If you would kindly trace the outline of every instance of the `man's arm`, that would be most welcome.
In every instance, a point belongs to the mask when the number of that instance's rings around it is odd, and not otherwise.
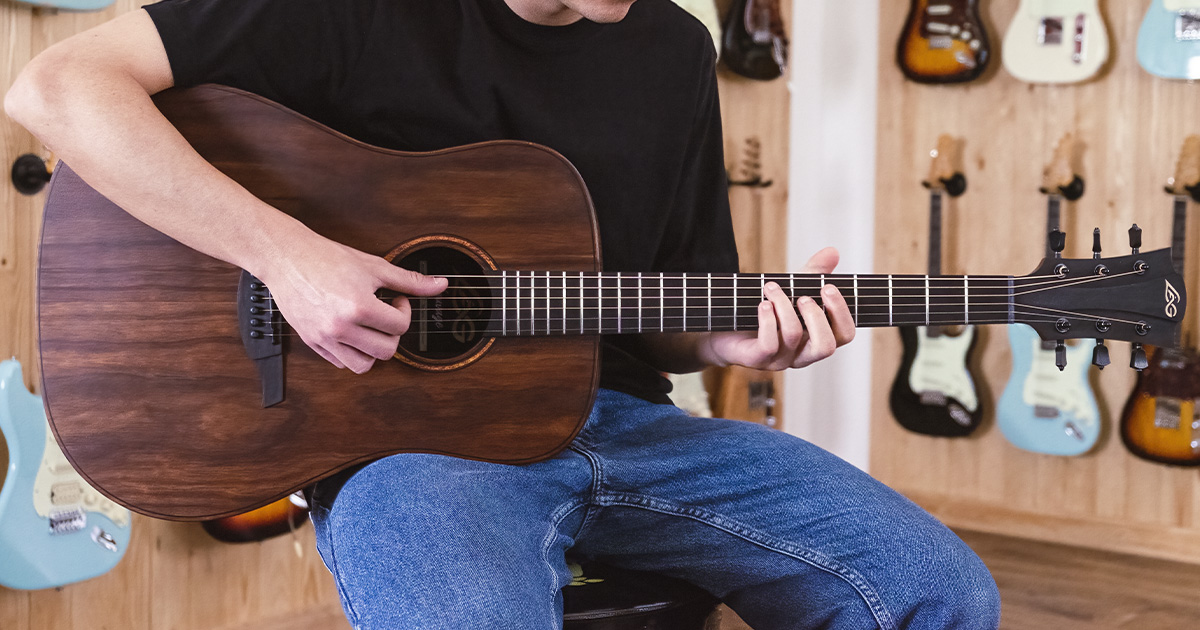
[[[777,283],[768,283],[765,300],[758,307],[759,326],[757,332],[715,332],[645,335],[639,339],[658,370],[674,373],[687,373],[713,366],[739,365],[762,370],[779,370],[804,367],[832,355],[836,348],[850,342],[855,336],[854,322],[845,299],[833,285],[826,285],[822,290],[824,309],[809,297],[798,298],[794,307]],[[802,273],[831,273],[839,260],[835,249],[827,248],[814,255],[802,269]]]
[[[290,325],[308,345],[333,364],[363,373],[377,360],[392,357],[400,335],[408,329],[410,310],[402,297],[391,307],[374,298],[376,289],[386,287],[411,295],[433,295],[445,289],[445,279],[426,278],[322,237],[289,216],[264,203],[202,159],[154,106],[150,96],[174,84],[167,53],[148,13],[137,10],[50,47],[26,66],[5,98],[5,110],[75,170],[90,185],[138,219],[186,245],[249,271],[267,284]]]

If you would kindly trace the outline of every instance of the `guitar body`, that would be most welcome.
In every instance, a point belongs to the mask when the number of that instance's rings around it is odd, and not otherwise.
[[[910,11],[897,47],[897,62],[907,78],[920,83],[953,83],[971,81],[984,72],[991,57],[987,34],[978,12],[977,0],[912,0]]]
[[[1156,349],[1151,350],[1149,366],[1139,375],[1138,382],[1123,411],[1120,427],[1122,441],[1131,452],[1147,460],[1181,466],[1200,466],[1200,412],[1196,404],[1200,396],[1200,358],[1193,349]]]
[[[281,403],[263,407],[268,391],[238,322],[250,317],[241,297],[242,270],[184,246],[136,220],[89,187],[65,165],[59,165],[50,186],[43,224],[38,277],[38,318],[44,394],[50,422],[67,457],[92,485],[115,501],[157,518],[207,521],[255,509],[353,464],[400,452],[429,452],[514,464],[546,459],[569,445],[591,410],[599,369],[599,336],[485,338],[476,330],[457,331],[479,345],[461,356],[381,362],[363,376],[333,367],[299,341],[282,341],[286,389]],[[158,94],[156,104],[204,158],[259,197],[325,236],[369,253],[401,257],[430,245],[485,267],[599,271],[600,257],[590,198],[578,173],[561,155],[527,142],[495,142],[415,155],[361,144],[267,100],[216,85]],[[447,309],[445,316],[454,325],[460,315]]]
[[[1107,61],[1109,54],[1109,35],[1096,0],[1023,0],[1005,35],[1002,62],[1006,70],[1020,80],[1032,83],[1074,83],[1083,81],[1095,76]]]
[[[721,60],[730,69],[740,75],[757,80],[769,80],[781,77],[787,68],[788,41],[783,23],[779,0],[736,0],[731,5],[723,26]]]
[[[49,435],[41,399],[25,389],[20,364],[13,359],[0,363],[0,430],[8,443],[9,465],[0,494],[0,586],[27,590],[53,588],[99,576],[113,568],[122,558],[130,541],[131,513],[109,501],[87,486],[71,468]]]
[[[1041,338],[1029,326],[1010,326],[1008,330],[1013,360],[1013,371],[997,405],[997,424],[1010,443],[1025,450],[1054,455],[1079,455],[1090,450],[1099,438],[1101,426],[1098,404],[1088,380],[1091,362],[1091,348],[1084,344],[1067,345],[1067,365],[1061,372],[1055,365],[1055,352],[1053,347],[1046,349]]]
[[[1137,58],[1140,65],[1149,73],[1167,79],[1193,80],[1200,79],[1200,0],[1154,0],[1147,12],[1139,30],[1137,45]]]
[[[298,492],[259,508],[242,514],[202,522],[202,528],[211,536],[219,541],[231,543],[258,542],[296,530],[306,522],[309,509],[307,503],[302,494]]]
[[[893,415],[902,426],[914,432],[935,436],[958,437],[968,435],[977,428],[982,418],[982,410],[972,375],[966,363],[977,338],[974,326],[967,326],[960,334],[929,336],[926,327],[901,327],[900,331],[903,343],[903,355],[901,365],[890,391],[890,404]]]

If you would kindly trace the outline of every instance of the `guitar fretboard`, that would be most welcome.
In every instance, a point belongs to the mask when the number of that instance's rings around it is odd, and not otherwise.
[[[511,336],[756,330],[765,282],[777,282],[793,303],[801,296],[809,296],[823,306],[820,290],[826,283],[836,286],[845,298],[857,327],[1005,324],[1019,321],[1013,307],[1013,278],[1009,276],[955,276],[828,274],[714,274],[505,271],[492,278],[493,293],[490,333],[502,336]]]

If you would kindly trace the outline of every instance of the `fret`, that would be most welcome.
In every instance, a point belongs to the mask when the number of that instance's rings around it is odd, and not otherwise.
[[[825,274],[821,274],[817,291],[817,297],[813,299],[821,299],[821,307],[824,312],[826,309],[826,305],[824,304],[824,300],[820,298],[820,292],[826,284]]]
[[[660,332],[665,332],[666,312],[665,276],[665,274],[661,273],[659,275],[659,302],[660,306],[659,311],[659,328]]]
[[[687,332],[687,293],[688,295],[686,275],[681,277],[682,299],[682,307],[681,311],[682,321],[682,331]]]
[[[567,334],[567,324],[569,317],[567,281],[567,273],[563,270],[561,279],[562,285],[562,296],[561,300],[562,310],[562,333],[563,335]]]
[[[643,330],[643,274],[638,271],[637,279],[638,283],[637,288],[637,306],[638,311],[637,319],[638,321],[637,330],[640,335]]]
[[[507,336],[508,332],[508,276],[507,271],[502,271],[502,277],[501,304],[502,308],[501,319],[502,330],[501,332],[502,336]]]
[[[968,277],[964,276],[963,279],[963,301],[964,323],[970,325],[969,300],[969,284]]]
[[[858,327],[859,317],[859,302],[858,279],[858,275],[856,274],[853,280],[853,309],[852,314],[855,327]]]
[[[712,330],[713,326],[713,293],[712,274],[708,272],[707,277],[707,323],[706,330]]]
[[[889,327],[894,325],[894,310],[893,287],[893,278],[891,274],[887,275],[888,289],[888,325]]]
[[[621,276],[617,275],[616,278],[616,329],[617,333],[622,333],[622,305]]]
[[[550,272],[546,271],[545,274],[545,305],[546,303],[545,312],[546,335],[549,335],[551,331],[551,308],[552,302],[551,298],[550,277]]]
[[[926,308],[925,313],[925,325],[929,327],[930,321],[930,280],[927,275],[925,278],[925,304]]]
[[[585,315],[584,298],[585,294],[584,287],[585,274],[581,271],[579,274],[579,297],[578,310],[580,327],[579,331],[581,335],[585,334],[585,323],[586,319]]]

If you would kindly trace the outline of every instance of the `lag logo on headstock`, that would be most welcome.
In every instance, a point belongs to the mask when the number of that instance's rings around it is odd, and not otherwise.
[[[1180,294],[1171,284],[1168,280],[1164,280],[1165,284],[1165,298],[1167,303],[1165,309],[1165,314],[1170,318],[1176,317],[1177,313],[1177,309],[1176,305],[1180,300]]]

